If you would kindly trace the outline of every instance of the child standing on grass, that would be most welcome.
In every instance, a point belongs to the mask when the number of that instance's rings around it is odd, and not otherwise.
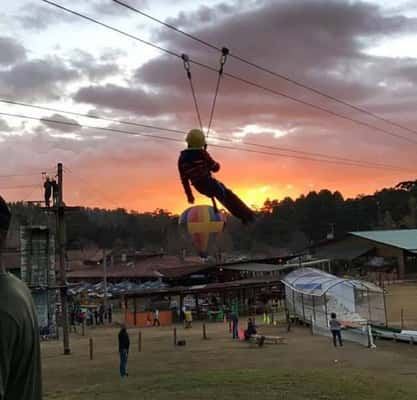
[[[337,340],[338,338],[339,346],[343,346],[341,334],[341,323],[337,320],[336,315],[337,314],[333,313],[332,312],[331,317],[329,324],[330,324],[330,328],[333,338],[333,343],[336,348],[337,346]]]

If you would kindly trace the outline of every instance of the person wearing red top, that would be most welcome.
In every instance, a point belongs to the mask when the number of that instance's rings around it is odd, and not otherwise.
[[[212,173],[220,171],[220,164],[214,160],[206,150],[206,143],[204,133],[198,129],[192,129],[187,135],[186,140],[189,147],[181,152],[178,162],[178,167],[183,187],[189,203],[193,204],[195,200],[192,191],[190,182],[196,190],[202,194],[208,197],[217,199],[230,213],[239,219],[245,224],[252,222],[255,216],[254,212],[235,194],[229,189],[224,184],[212,177]]]

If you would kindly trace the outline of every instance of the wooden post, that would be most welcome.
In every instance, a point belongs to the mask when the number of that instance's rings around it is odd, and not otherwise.
[[[404,328],[404,310],[405,309],[401,308],[401,330],[405,329]]]
[[[387,307],[386,300],[385,284],[385,280],[382,281],[383,299],[384,306],[385,320],[385,325],[387,328],[389,324],[388,319]]]
[[[65,205],[63,201],[63,163],[58,163],[57,167],[58,183],[58,193],[57,204],[55,204],[56,212],[57,239],[57,243],[59,258],[60,286],[60,292],[62,315],[63,341],[64,353],[66,355],[70,354],[69,334],[68,311],[68,304],[66,282],[66,259],[65,236],[65,221],[64,217],[65,211]]]
[[[89,352],[90,360],[93,360],[93,338],[90,338],[89,341]]]
[[[305,311],[304,302],[304,296],[305,295],[301,294],[302,308],[303,318],[304,324],[306,321]]]
[[[315,296],[312,296],[312,301],[313,311],[313,315],[314,321],[316,320],[316,316],[315,301]]]
[[[137,324],[137,301],[135,296],[134,298],[134,323],[135,327]]]
[[[176,328],[173,328],[173,336],[174,346],[178,345],[177,344],[177,332]]]
[[[203,334],[203,339],[205,340],[209,339],[207,338],[206,329],[206,325],[204,322],[202,326]]]
[[[142,333],[140,330],[138,333],[138,352],[141,352],[142,348]]]

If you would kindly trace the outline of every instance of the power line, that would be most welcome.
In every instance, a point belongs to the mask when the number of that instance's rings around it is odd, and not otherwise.
[[[184,134],[184,131],[178,130],[162,127],[145,124],[128,121],[122,120],[118,120],[110,118],[97,116],[97,115],[88,114],[66,110],[56,108],[25,103],[4,98],[0,98],[0,102],[12,105],[16,105],[20,106],[33,108],[48,111],[59,113],[63,113],[76,116],[99,120],[116,123],[128,125],[145,128],[153,129],[175,133]]]
[[[0,175],[0,178],[6,178],[19,177],[36,176],[43,174],[40,172],[38,173],[30,173],[12,174]]]
[[[30,104],[7,99],[0,99],[0,102],[25,107],[66,114],[88,118],[96,120],[101,120],[114,123],[123,124],[136,127],[147,128],[178,134],[185,135],[185,131],[156,126],[121,120],[101,117],[94,115],[76,112],[49,107]],[[329,155],[324,153],[316,152],[312,152],[301,150],[272,145],[266,145],[245,140],[241,140],[240,143],[244,145],[251,146],[267,150],[282,151],[295,154],[301,154],[310,156],[342,161],[371,165],[393,168],[398,168],[398,166],[374,162]],[[236,143],[232,138],[229,138],[220,136],[216,136],[216,139],[223,142]]]
[[[371,165],[365,165],[357,163],[323,159],[312,158],[310,157],[298,155],[291,155],[250,149],[233,147],[216,144],[211,144],[212,147],[237,151],[242,151],[251,153],[268,155],[283,158],[298,159],[318,162],[322,162],[343,165],[375,169],[394,170],[400,170],[406,172],[416,172],[413,170],[400,167]],[[78,128],[83,128],[94,129],[107,132],[120,133],[154,139],[169,141],[183,144],[183,141],[179,139],[151,134],[127,131],[122,129],[98,127],[66,121],[62,121],[45,118],[35,117],[19,114],[0,112],[0,115],[10,117],[54,123],[60,125],[72,126]]]
[[[10,186],[0,187],[0,190],[10,190],[17,189],[30,188],[39,187],[39,185],[35,185],[33,184],[31,185],[24,185]]]
[[[417,141],[402,135],[377,127],[365,122],[361,121],[355,119],[328,109],[303,100],[279,91],[275,90],[241,77],[240,76],[225,72],[224,75],[245,84],[262,90],[276,96],[282,97],[315,109],[337,117],[354,123],[406,141],[410,143],[417,144]],[[99,25],[130,38],[152,47],[172,56],[179,58],[181,58],[181,55],[143,39],[102,22],[78,12],[67,8],[49,0],[40,0],[43,2],[56,7],[62,10]],[[189,62],[211,71],[217,73],[217,69],[206,64],[190,59]]]
[[[311,86],[265,67],[255,63],[237,54],[230,52],[229,56],[243,63],[261,71],[288,82],[294,85],[307,90],[328,99],[343,105],[391,125],[417,135],[417,131],[383,117],[368,110],[348,102]],[[206,41],[196,36],[182,30],[169,23],[163,21],[119,0],[113,0],[114,2],[164,26],[181,34],[205,46],[218,51],[221,52],[222,48]]]

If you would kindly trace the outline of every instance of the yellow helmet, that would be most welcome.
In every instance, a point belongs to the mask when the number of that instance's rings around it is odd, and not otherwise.
[[[188,143],[188,147],[191,148],[198,149],[203,148],[206,144],[205,136],[201,129],[193,129],[188,132],[188,133],[186,137],[186,142]]]

